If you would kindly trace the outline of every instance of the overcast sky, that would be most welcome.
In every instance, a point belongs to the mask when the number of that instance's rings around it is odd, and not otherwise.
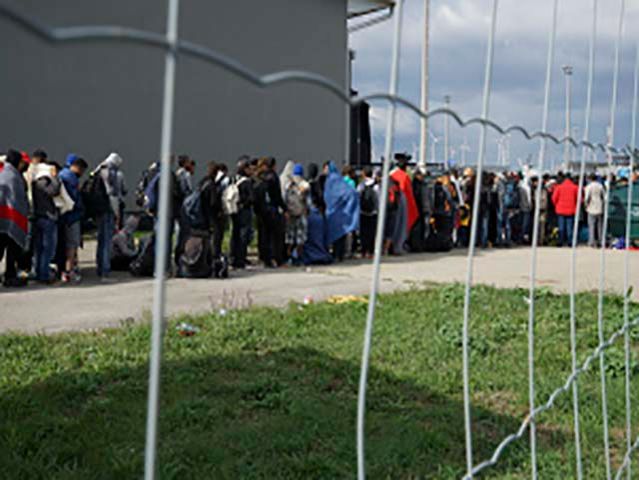
[[[498,13],[490,117],[503,125],[518,123],[536,131],[541,127],[547,41],[552,17],[552,0],[500,0]],[[430,109],[441,106],[445,95],[452,96],[452,106],[465,118],[480,115],[483,76],[488,32],[491,0],[431,0],[430,69]],[[591,0],[561,0],[559,8],[556,52],[553,71],[549,130],[561,136],[564,131],[565,85],[561,65],[573,64],[573,123],[579,137],[583,136],[588,58],[588,46],[592,15]],[[600,0],[599,4],[591,137],[593,141],[605,141],[606,127],[609,123],[615,43],[621,0]],[[353,85],[362,94],[388,90],[393,21],[386,22],[351,35],[350,42],[356,53],[353,69]],[[399,93],[419,104],[421,56],[423,32],[423,0],[405,0]],[[615,145],[629,143],[636,36],[631,26],[639,21],[638,2],[627,2],[616,122]],[[395,150],[417,151],[419,143],[419,118],[406,110],[398,110]],[[476,162],[478,145],[478,127],[461,130],[451,121],[451,145],[457,158],[465,137],[471,149],[466,160]],[[384,129],[387,105],[377,102],[372,109],[373,148],[377,159],[383,153]],[[518,157],[525,161],[531,154],[536,164],[539,150],[539,142],[527,142],[516,132],[510,138],[511,162],[516,165]],[[430,121],[433,134],[441,139],[437,146],[438,161],[443,154],[443,116]],[[497,135],[490,134],[486,163],[495,164],[497,157]],[[548,161],[561,161],[563,147],[548,148]]]

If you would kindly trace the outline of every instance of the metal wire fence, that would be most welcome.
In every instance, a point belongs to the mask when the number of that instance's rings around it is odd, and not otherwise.
[[[164,272],[167,257],[169,221],[170,152],[172,148],[173,114],[176,56],[182,55],[198,59],[228,71],[240,78],[262,88],[285,82],[303,82],[327,90],[347,104],[356,105],[366,101],[387,101],[390,107],[386,129],[380,208],[378,218],[373,267],[362,355],[357,414],[357,467],[359,480],[366,478],[365,443],[366,393],[380,273],[383,231],[387,206],[390,164],[395,128],[395,109],[402,105],[424,119],[441,115],[451,118],[462,128],[477,124],[481,128],[475,176],[480,179],[485,164],[487,132],[491,129],[502,135],[518,131],[526,140],[539,140],[537,168],[543,171],[548,141],[582,149],[579,177],[579,203],[583,186],[586,160],[590,151],[606,155],[607,163],[611,167],[613,154],[628,154],[632,173],[636,152],[636,138],[639,80],[639,45],[636,51],[632,108],[632,133],[629,142],[621,146],[614,146],[621,48],[625,14],[625,0],[619,0],[618,30],[615,44],[614,73],[610,111],[611,135],[605,144],[590,141],[590,131],[597,24],[598,0],[592,0],[587,94],[583,138],[559,137],[547,131],[549,115],[550,89],[556,41],[558,0],[553,0],[552,20],[549,27],[541,130],[533,131],[521,125],[502,126],[491,120],[489,114],[496,28],[499,13],[498,0],[492,0],[485,68],[481,116],[464,120],[456,111],[446,108],[424,111],[407,99],[397,95],[398,88],[404,0],[397,0],[394,12],[394,28],[389,92],[353,97],[344,87],[321,75],[306,71],[282,71],[260,76],[243,64],[209,48],[179,39],[178,31],[179,0],[168,0],[167,35],[116,26],[82,26],[63,28],[50,28],[8,6],[0,4],[0,15],[45,41],[57,44],[98,41],[145,45],[166,51],[161,140],[161,169],[158,240],[156,247],[155,272]],[[574,228],[570,256],[570,334],[571,372],[563,383],[540,406],[535,403],[535,318],[537,247],[539,235],[541,182],[537,183],[529,274],[528,313],[528,362],[529,410],[518,430],[501,441],[489,459],[475,463],[473,452],[469,345],[472,334],[469,321],[472,308],[473,271],[478,227],[480,181],[475,186],[464,298],[462,343],[466,465],[465,478],[471,478],[497,464],[508,446],[522,439],[528,430],[530,439],[531,477],[537,478],[537,444],[536,423],[541,413],[553,408],[558,397],[572,390],[576,476],[583,479],[578,380],[595,360],[599,360],[604,452],[607,479],[613,478],[610,453],[605,364],[605,351],[620,339],[624,339],[625,403],[625,428],[626,452],[614,478],[631,477],[632,456],[639,448],[639,437],[632,439],[630,360],[630,330],[639,326],[639,319],[629,319],[630,289],[629,250],[625,250],[623,326],[606,340],[604,336],[604,312],[606,231],[609,204],[606,200],[600,260],[598,295],[598,345],[580,366],[577,359],[575,296],[577,229]],[[160,380],[163,336],[165,329],[165,276],[160,274],[155,276],[148,398],[145,461],[145,479],[150,480],[156,478]],[[627,195],[625,246],[630,244],[632,184],[630,180]],[[575,212],[575,225],[579,224],[580,208]],[[608,174],[606,196],[610,195],[610,178]]]

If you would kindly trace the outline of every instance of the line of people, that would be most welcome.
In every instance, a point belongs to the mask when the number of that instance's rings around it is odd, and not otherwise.
[[[168,273],[187,278],[226,277],[230,269],[253,268],[247,252],[256,232],[259,262],[268,269],[292,265],[326,264],[356,257],[373,258],[380,201],[381,171],[366,167],[357,172],[349,165],[339,170],[333,162],[305,167],[289,161],[280,173],[275,158],[239,157],[232,174],[224,164],[210,162],[201,181],[194,182],[196,162],[186,154],[172,158],[170,189],[171,212],[169,240],[175,247],[167,259]],[[41,283],[82,281],[77,256],[87,226],[91,224],[97,232],[96,271],[102,281],[110,281],[111,270],[127,270],[137,276],[153,276],[156,234],[151,233],[137,240],[135,234],[145,216],[156,220],[159,206],[160,163],[152,163],[142,174],[135,191],[135,204],[147,215],[132,214],[125,218],[126,187],[120,155],[112,153],[92,170],[82,185],[81,180],[89,168],[87,160],[70,153],[64,166],[51,161],[42,149],[30,155],[10,149],[0,163],[0,259],[6,254],[5,286],[24,286],[30,277]],[[390,174],[386,218],[381,241],[384,254],[400,255],[406,252],[444,251],[469,245],[477,178],[473,169],[436,173],[417,168],[409,171],[410,155],[395,154],[395,166]],[[539,244],[565,245],[572,242],[573,219],[577,206],[578,187],[569,174],[537,175],[534,171],[485,173],[480,178],[477,241],[479,247],[531,244],[536,187],[541,182]],[[584,221],[589,227],[588,243],[595,247],[601,240],[606,192],[601,180],[592,174],[583,195]],[[223,242],[230,226],[229,246]]]

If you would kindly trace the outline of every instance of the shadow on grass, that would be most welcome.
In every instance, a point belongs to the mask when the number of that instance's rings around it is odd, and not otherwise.
[[[359,365],[307,348],[293,348],[256,354],[199,357],[163,363],[159,453],[160,472],[163,479],[217,478],[312,479],[356,478],[355,421]],[[2,391],[0,397],[0,470],[3,478],[26,479],[139,479],[143,468],[144,434],[146,415],[147,367],[97,372],[84,371],[57,375],[22,389]],[[424,387],[373,368],[370,375],[367,420],[367,465],[369,478],[459,478],[465,471],[462,403],[434,394]],[[518,428],[518,419],[477,408],[473,412],[476,428],[474,439],[476,463],[488,457],[500,439]],[[528,457],[526,440],[509,449],[491,475],[503,475],[506,468],[522,469]],[[554,440],[564,444],[561,434]]]

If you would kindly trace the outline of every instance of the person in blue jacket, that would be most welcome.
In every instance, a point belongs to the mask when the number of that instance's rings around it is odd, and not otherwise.
[[[82,242],[82,232],[81,223],[84,211],[80,189],[80,179],[84,174],[88,167],[87,162],[82,158],[74,154],[69,154],[65,166],[60,173],[59,177],[63,184],[69,196],[74,201],[74,206],[72,210],[64,214],[61,219],[64,235],[66,259],[64,271],[61,276],[61,280],[66,283],[73,281],[78,283],[81,279],[78,264],[78,251]]]

